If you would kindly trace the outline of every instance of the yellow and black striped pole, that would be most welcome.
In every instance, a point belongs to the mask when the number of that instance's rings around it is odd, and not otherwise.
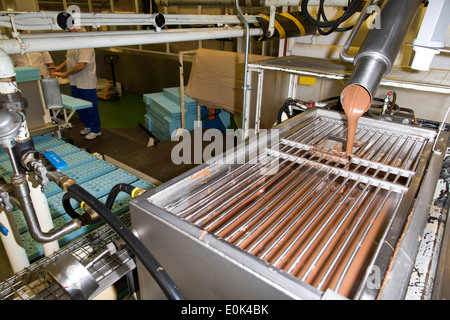
[[[274,30],[273,36],[268,36],[269,23],[270,19],[268,14],[260,14],[257,18],[259,22],[259,27],[263,28],[264,34],[257,40],[260,41],[276,39],[281,39],[316,34],[316,27],[307,21],[300,12],[286,12],[284,13],[275,13]]]

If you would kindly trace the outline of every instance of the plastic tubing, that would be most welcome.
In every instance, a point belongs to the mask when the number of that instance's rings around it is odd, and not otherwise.
[[[129,184],[124,183],[120,183],[120,184],[115,185],[111,190],[108,196],[105,205],[110,211],[118,194],[121,191],[125,192],[130,195],[133,196],[133,191],[137,188]]]
[[[322,22],[315,19],[310,15],[307,8],[309,0],[304,0],[301,4],[301,10],[302,14],[306,19],[306,20],[312,24],[317,27],[334,27],[332,26],[338,27],[341,23],[345,21],[354,14],[361,4],[363,2],[359,0],[354,0],[345,11],[341,17],[335,20]]]

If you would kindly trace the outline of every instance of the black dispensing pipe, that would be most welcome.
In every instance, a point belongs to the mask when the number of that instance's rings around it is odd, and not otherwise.
[[[110,210],[111,210],[112,207],[117,196],[120,191],[122,191],[130,195],[134,198],[133,194],[134,190],[139,189],[129,184],[123,183],[121,183],[114,186],[109,193],[107,199],[105,203],[106,208]]]
[[[145,246],[122,221],[121,221],[96,198],[76,183],[68,188],[68,194],[78,201],[81,200],[94,210],[122,239],[130,249],[141,262],[158,284],[168,298],[174,300],[184,300],[184,297],[179,289],[164,269],[152,254]]]

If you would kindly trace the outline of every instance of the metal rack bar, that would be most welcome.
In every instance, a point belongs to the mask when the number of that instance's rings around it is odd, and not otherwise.
[[[262,169],[248,162],[247,163],[229,172],[221,178],[216,180],[213,184],[207,187],[201,188],[197,190],[187,198],[180,199],[176,202],[170,204],[165,208],[171,210],[180,216],[187,219],[192,217],[183,215],[189,210],[192,210],[192,206],[180,211],[177,211],[177,207],[201,194],[207,189],[211,190],[210,189],[216,185],[220,186],[219,188],[208,192],[209,196],[203,198],[199,201],[195,203],[194,207],[201,205],[207,202],[212,198],[214,199],[217,194],[224,189],[227,194],[231,189],[226,189],[230,186],[223,184],[226,180],[226,179],[233,178],[237,180],[241,180],[245,175],[250,174],[255,174]],[[262,162],[269,158],[267,154],[263,154],[258,156],[257,161]],[[231,188],[233,188],[238,186],[245,181],[241,181],[236,185]],[[268,168],[273,162],[272,160],[266,167]],[[239,171],[244,171],[240,173]]]
[[[214,225],[220,221],[227,216],[230,212],[246,202],[248,200],[259,192],[267,186],[268,186],[278,178],[278,175],[273,175],[273,176],[256,189],[251,192],[231,207],[222,213],[213,221],[202,227],[206,230],[210,229],[212,230]],[[273,187],[270,188],[270,191],[264,191],[269,193],[273,191],[288,179],[286,178],[280,182]],[[291,169],[294,164],[295,163],[291,163],[285,168],[281,171],[281,175]],[[293,170],[289,173],[288,178],[294,175],[302,166],[300,166]],[[252,185],[248,185],[240,192],[249,190],[254,186]],[[227,205],[224,202],[220,207]],[[260,178],[261,180],[264,176]],[[221,208],[216,208],[219,209]]]
[[[224,238],[228,241],[232,242],[233,238],[238,232],[242,230],[246,230],[245,236],[240,239],[235,245],[240,246],[244,241],[250,237],[253,233],[252,231],[261,230],[261,228],[268,220],[274,216],[274,214],[290,201],[290,197],[294,195],[290,194],[274,209],[269,212],[257,225],[253,227],[251,231],[247,231],[248,226],[255,220],[269,207],[277,201],[279,197],[283,195],[289,191],[293,192],[290,190],[294,185],[296,190],[301,190],[313,180],[314,176],[311,174],[309,178],[304,181],[299,187],[295,187],[295,184],[309,171],[307,171],[303,174],[282,191],[268,203],[262,208],[252,215],[253,216],[242,225],[235,229],[231,234]],[[320,170],[314,171],[318,175],[323,168],[318,169]],[[296,202],[301,203],[302,199]],[[330,169],[327,173],[327,176],[330,172]],[[286,217],[290,215],[285,215]]]
[[[195,216],[202,210],[207,208],[211,206],[211,202],[206,205],[202,205],[200,209],[196,209],[195,211],[191,213],[187,216],[183,215],[179,215],[182,217],[186,219],[186,220],[190,220]],[[264,177],[270,175],[273,171],[277,170],[279,166],[283,165],[287,160],[273,167],[267,172],[255,181],[252,182],[256,184],[266,178]],[[258,171],[260,171],[267,168],[270,168],[273,163],[278,161],[277,159],[271,158],[271,160],[269,164],[264,167],[260,168],[258,168]],[[212,201],[214,202],[220,200],[223,194],[214,193],[214,197]],[[245,183],[245,181],[241,181],[233,187],[237,187],[243,183]],[[197,223],[201,221],[201,218],[200,220],[195,220],[196,224]],[[225,205],[225,203],[222,203],[221,207]],[[225,190],[226,194],[229,190]],[[207,198],[211,198],[211,194]],[[287,171],[287,168],[283,169]],[[221,191],[224,188],[220,188]],[[192,209],[192,207],[189,208]]]
[[[323,245],[311,264],[303,275],[301,279],[302,281],[306,281],[306,280],[327,248],[351,213],[363,197],[367,196],[368,193],[366,192],[370,187],[367,183],[364,189],[346,212],[339,223],[328,237],[327,241]],[[312,244],[322,232],[328,224],[332,219],[338,208],[336,208],[333,212],[310,241],[307,246],[300,254],[291,266],[291,268],[287,271],[289,272],[296,267],[294,264],[295,263],[296,265]],[[358,185],[359,181],[356,181],[353,186],[351,190],[349,190],[346,196],[343,201],[349,196],[352,190]]]
[[[320,184],[314,186],[302,197],[300,201],[296,201],[296,204],[273,225],[265,234],[248,249],[249,252],[254,252],[257,247],[261,245],[262,242],[266,240],[269,235],[278,234],[280,230],[276,231],[282,224],[302,203],[306,198],[310,196],[312,192],[317,191],[318,188],[320,188]],[[270,241],[273,243],[258,257],[264,259],[266,256],[278,243],[287,233],[290,229],[285,230],[283,233],[274,240]],[[312,206],[314,203],[314,201],[310,201],[308,205],[305,207],[303,209],[292,222],[291,226],[296,224]],[[320,199],[325,192],[327,191],[326,188],[321,188],[322,189],[318,195],[316,195],[316,199]],[[338,175],[334,175],[334,178],[330,182],[330,184],[334,183],[339,177]],[[330,170],[324,179],[324,180],[328,178],[328,176],[333,173]],[[264,246],[268,245],[266,243]]]
[[[223,227],[216,231],[216,234],[230,241],[236,234],[242,230],[246,230],[248,225],[256,219],[261,214],[265,211],[272,205],[279,200],[282,196],[291,191],[292,186],[293,187],[301,180],[306,176],[313,167],[311,167],[304,171],[303,173],[299,174],[297,178],[281,191],[277,192],[275,196],[267,203],[247,220],[244,224],[240,225],[230,234],[226,236],[222,236],[221,233],[233,223],[245,215],[249,211],[254,207],[249,207],[236,216],[230,221],[226,223]],[[295,188],[300,190],[314,178],[314,174],[319,174],[324,168],[320,168],[315,170],[313,174],[310,174],[310,178],[303,182],[301,186]],[[275,210],[270,213],[269,212],[269,216],[274,212],[281,208],[289,201],[289,197],[285,197],[283,201],[277,206]],[[290,176],[284,179],[272,189],[275,191],[275,189],[286,181]],[[260,201],[257,201],[254,205],[260,203],[258,202],[263,202],[264,198],[260,198]],[[270,194],[266,194],[266,198],[270,198]],[[300,165],[295,171],[301,167]]]

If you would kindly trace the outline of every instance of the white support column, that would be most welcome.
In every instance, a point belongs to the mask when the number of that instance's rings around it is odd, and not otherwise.
[[[50,230],[54,229],[54,226],[50,211],[46,197],[42,187],[40,184],[36,186],[35,183],[30,181],[31,177],[28,177],[28,182],[30,191],[30,195],[37,217],[41,230],[45,233],[50,231]],[[42,244],[45,256],[49,256],[60,248],[57,240],[51,242]]]

